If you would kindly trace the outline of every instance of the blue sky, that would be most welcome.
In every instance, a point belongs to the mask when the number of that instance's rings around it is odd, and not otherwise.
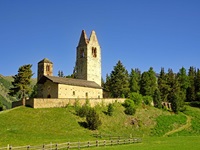
[[[49,58],[54,64],[54,75],[58,75],[58,70],[62,70],[66,76],[71,74],[75,65],[76,49],[82,29],[86,30],[88,38],[92,30],[96,30],[95,31],[102,50],[102,76],[104,77],[112,71],[118,60],[120,60],[129,72],[133,68],[139,68],[142,72],[147,70],[152,66],[156,72],[160,72],[160,68],[164,67],[166,71],[171,67],[175,73],[183,66],[187,69],[191,66],[200,68],[200,1],[198,0],[100,0],[96,1],[92,0],[27,0],[0,0],[0,73],[6,76],[17,74],[18,68],[25,64],[33,64],[32,69],[36,78],[37,70],[37,63],[44,58]]]

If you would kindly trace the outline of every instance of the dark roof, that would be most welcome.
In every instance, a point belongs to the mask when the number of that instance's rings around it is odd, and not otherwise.
[[[45,58],[39,62],[38,61],[38,65],[40,63],[49,63],[53,64],[49,59]]]
[[[92,88],[102,89],[97,83],[93,81],[89,81],[80,79],[64,78],[65,77],[48,76],[44,76],[37,82],[41,84],[42,84],[46,82],[46,80],[49,80],[55,83],[62,84],[70,85],[75,86],[87,87]]]

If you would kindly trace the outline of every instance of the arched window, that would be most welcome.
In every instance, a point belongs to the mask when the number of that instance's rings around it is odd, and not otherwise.
[[[96,47],[92,47],[92,56],[96,58],[97,56],[97,51]]]
[[[50,71],[50,66],[48,64],[46,67],[46,71]]]

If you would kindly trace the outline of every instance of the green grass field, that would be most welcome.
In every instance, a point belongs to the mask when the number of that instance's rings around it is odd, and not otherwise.
[[[190,127],[179,132],[175,132],[167,137],[161,137],[165,134],[170,131],[176,130],[187,123],[187,119],[185,115],[181,113],[176,115],[169,112],[157,109],[153,107],[145,106],[138,108],[134,116],[129,116],[124,114],[124,108],[119,103],[115,103],[113,116],[105,115],[106,107],[98,106],[95,108],[100,115],[100,119],[102,120],[102,124],[98,130],[92,131],[80,126],[85,120],[85,118],[81,118],[75,115],[74,107],[70,106],[63,108],[58,108],[36,109],[25,107],[20,107],[6,111],[0,112],[0,147],[4,147],[8,145],[16,146],[27,145],[37,145],[53,143],[57,143],[98,140],[92,135],[97,134],[101,134],[103,139],[107,139],[109,135],[113,136],[136,137],[142,137],[143,141],[141,144],[122,145],[111,147],[106,147],[106,149],[131,149],[135,148],[146,149],[177,149],[177,146],[187,147],[199,148],[197,143],[200,143],[200,117],[200,109],[197,108],[187,107],[185,114],[192,117]],[[136,122],[132,123],[134,119]]]
[[[94,149],[97,150],[103,149],[104,150],[120,150],[124,149],[129,150],[135,150],[133,149],[140,150],[199,150],[200,148],[200,136],[183,136],[181,137],[152,137],[144,138],[142,143],[131,144],[127,145],[111,146],[103,147],[85,148],[84,150]]]

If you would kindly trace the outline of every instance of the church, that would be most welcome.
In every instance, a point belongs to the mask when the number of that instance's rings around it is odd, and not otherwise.
[[[38,62],[38,68],[37,85],[38,89],[37,94],[37,98],[87,98],[91,99],[92,98],[96,98],[100,99],[103,98],[103,91],[101,85],[102,76],[101,75],[101,49],[99,44],[97,38],[95,31],[92,31],[89,39],[88,39],[85,31],[83,30],[81,34],[80,39],[78,45],[76,49],[76,59],[75,74],[75,78],[68,78],[53,76],[53,64],[50,60],[46,58]]]

